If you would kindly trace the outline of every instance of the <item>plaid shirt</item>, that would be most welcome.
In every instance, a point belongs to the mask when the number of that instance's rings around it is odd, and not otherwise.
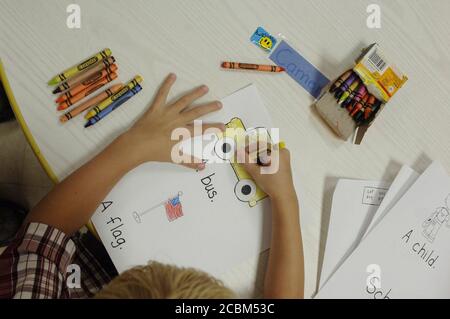
[[[98,241],[94,240],[89,241],[92,235],[79,233],[70,237],[54,227],[38,223],[29,223],[22,227],[14,240],[0,256],[0,298],[90,298],[117,274],[104,249]],[[99,252],[99,246],[104,250]]]

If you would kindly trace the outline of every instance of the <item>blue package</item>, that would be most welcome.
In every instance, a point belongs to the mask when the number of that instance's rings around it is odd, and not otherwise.
[[[260,27],[258,27],[250,39],[254,44],[263,49],[270,52],[275,46],[277,42],[276,38],[269,34],[264,28]]]
[[[283,67],[292,79],[293,79],[315,98],[319,97],[323,88],[331,81],[325,76],[310,63],[297,52],[288,44],[282,40],[273,53],[268,57],[277,65]]]

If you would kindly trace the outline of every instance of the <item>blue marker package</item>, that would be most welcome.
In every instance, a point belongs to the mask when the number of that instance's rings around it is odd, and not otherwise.
[[[310,63],[285,41],[281,41],[279,44],[269,57],[276,65],[283,67],[291,78],[293,79],[315,98],[319,97],[323,88],[331,81],[314,66]]]
[[[253,43],[259,47],[269,52],[274,48],[277,42],[276,38],[274,37],[270,34],[262,27],[258,27],[250,39],[252,43]]]

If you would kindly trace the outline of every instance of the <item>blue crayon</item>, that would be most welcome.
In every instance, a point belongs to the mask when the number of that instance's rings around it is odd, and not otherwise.
[[[113,111],[119,107],[130,99],[135,95],[142,90],[142,88],[138,83],[134,88],[130,89],[130,91],[125,94],[106,108],[99,113],[88,120],[84,127],[86,128],[91,126],[95,124],[101,120]]]

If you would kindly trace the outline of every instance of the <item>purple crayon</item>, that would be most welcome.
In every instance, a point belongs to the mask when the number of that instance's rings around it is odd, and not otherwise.
[[[352,73],[348,79],[338,88],[336,89],[334,97],[339,100],[343,94],[345,92],[349,89],[353,82],[357,79],[357,75],[354,73]]]
[[[348,111],[351,111],[353,105],[357,103],[367,94],[367,90],[364,84],[362,82],[357,89],[355,91],[351,92],[350,96],[343,102],[341,106],[344,107],[346,107]]]
[[[338,78],[338,80],[332,84],[329,91],[330,93],[334,93],[351,75],[352,74],[352,70],[348,70]]]

